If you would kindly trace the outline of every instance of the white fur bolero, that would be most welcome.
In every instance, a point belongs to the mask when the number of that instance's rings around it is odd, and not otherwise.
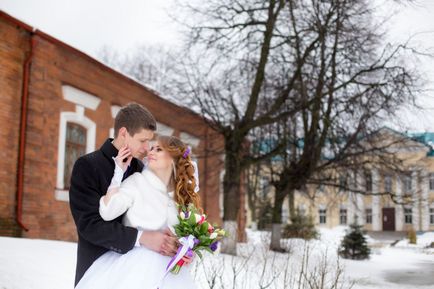
[[[99,212],[103,219],[107,221],[113,220],[126,212],[123,218],[124,225],[142,230],[157,230],[162,229],[168,226],[172,226],[178,223],[176,206],[173,200],[173,192],[168,192],[164,183],[149,169],[145,169],[140,173],[137,172],[122,182],[118,192],[111,197],[108,204],[106,206],[101,197]]]

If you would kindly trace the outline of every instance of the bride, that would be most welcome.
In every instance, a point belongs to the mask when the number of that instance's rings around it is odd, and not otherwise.
[[[148,166],[140,173],[136,173],[127,178],[119,187],[113,184],[119,184],[126,166],[124,162],[129,153],[127,148],[121,149],[115,159],[116,167],[111,186],[109,188],[107,194],[100,199],[100,215],[106,221],[110,221],[124,214],[123,223],[127,226],[134,227],[140,230],[157,230],[169,228],[178,223],[178,210],[175,203],[182,205],[194,204],[197,208],[201,208],[199,196],[195,189],[196,183],[194,176],[195,168],[190,157],[190,150],[181,140],[172,136],[158,136],[156,142],[151,148],[147,156]],[[183,268],[177,275],[169,273],[165,276],[167,266],[172,258],[160,254],[144,247],[136,247],[127,253],[122,255],[110,250],[97,259],[87,271],[75,288],[80,289],[149,289],[197,288],[190,274],[188,266]],[[184,259],[188,263],[192,261],[188,259]]]

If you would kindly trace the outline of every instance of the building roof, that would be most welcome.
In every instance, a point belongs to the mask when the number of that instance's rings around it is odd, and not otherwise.
[[[430,148],[430,150],[427,154],[427,156],[434,156],[434,132],[425,132],[419,133],[421,132],[414,132],[410,133],[405,133],[408,135],[407,136],[416,141],[422,143],[426,145]]]
[[[64,48],[74,53],[96,65],[100,68],[123,78],[127,81],[144,89],[152,93],[156,97],[167,103],[168,105],[172,105],[184,110],[184,112],[192,115],[205,121],[205,117],[185,106],[181,106],[163,97],[159,92],[152,88],[148,85],[144,85],[143,83],[138,81],[130,76],[121,72],[114,68],[94,58],[80,50],[50,35],[38,29],[33,27],[10,15],[1,10],[0,11],[0,17],[8,22],[12,23],[17,26],[31,34],[36,35],[42,38],[47,41]]]

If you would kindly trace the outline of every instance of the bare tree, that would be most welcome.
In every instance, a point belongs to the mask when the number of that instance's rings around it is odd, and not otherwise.
[[[330,1],[303,1],[288,1],[287,10],[288,25],[291,30],[289,41],[293,49],[282,52],[281,59],[287,62],[288,67],[301,67],[290,95],[290,100],[303,104],[299,111],[281,123],[280,133],[276,134],[280,139],[286,140],[287,148],[282,156],[279,171],[273,183],[275,187],[272,240],[271,249],[280,250],[280,238],[282,214],[282,207],[285,197],[290,196],[290,212],[294,215],[294,191],[299,191],[311,183],[338,186],[338,180],[333,172],[341,170],[362,171],[364,167],[376,167],[380,169],[402,170],[402,161],[396,157],[391,148],[402,142],[405,138],[382,139],[377,131],[385,118],[393,118],[395,113],[400,106],[409,102],[413,102],[419,87],[417,74],[403,59],[412,55],[415,51],[406,43],[396,47],[381,45],[380,23],[373,19],[374,11],[369,1],[352,0]],[[348,189],[354,192],[367,193],[356,185],[350,183]],[[307,55],[305,50],[312,45],[311,39],[318,39]]]
[[[291,75],[282,76],[284,68],[269,61],[276,59],[287,40],[281,34],[280,29],[284,26],[281,18],[288,2],[275,0],[265,1],[244,1],[208,1],[199,5],[183,5],[189,12],[189,20],[193,19],[195,23],[190,23],[189,51],[194,53],[190,59],[194,60],[185,65],[188,85],[184,95],[194,96],[193,103],[199,106],[202,113],[209,121],[210,125],[224,136],[225,144],[224,209],[224,226],[229,232],[231,237],[224,242],[224,252],[236,254],[237,220],[240,206],[241,173],[252,164],[270,157],[282,148],[278,145],[264,155],[253,156],[247,152],[248,138],[254,128],[273,123],[292,114],[297,111],[299,104],[294,101],[286,105],[284,110],[280,109],[287,101],[303,62],[298,63]],[[317,40],[312,39],[312,45],[306,48],[306,55]],[[268,103],[264,110],[263,103]]]

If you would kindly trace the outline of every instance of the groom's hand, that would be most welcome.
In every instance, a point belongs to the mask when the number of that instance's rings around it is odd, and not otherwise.
[[[117,166],[122,169],[123,172],[125,172],[130,164],[132,160],[133,156],[132,157],[131,151],[127,145],[125,145],[119,150],[117,155],[114,160],[115,160]]]
[[[172,233],[169,229],[162,231],[144,231],[140,237],[139,241],[141,245],[159,253],[166,256],[174,256],[177,251],[177,239]]]

